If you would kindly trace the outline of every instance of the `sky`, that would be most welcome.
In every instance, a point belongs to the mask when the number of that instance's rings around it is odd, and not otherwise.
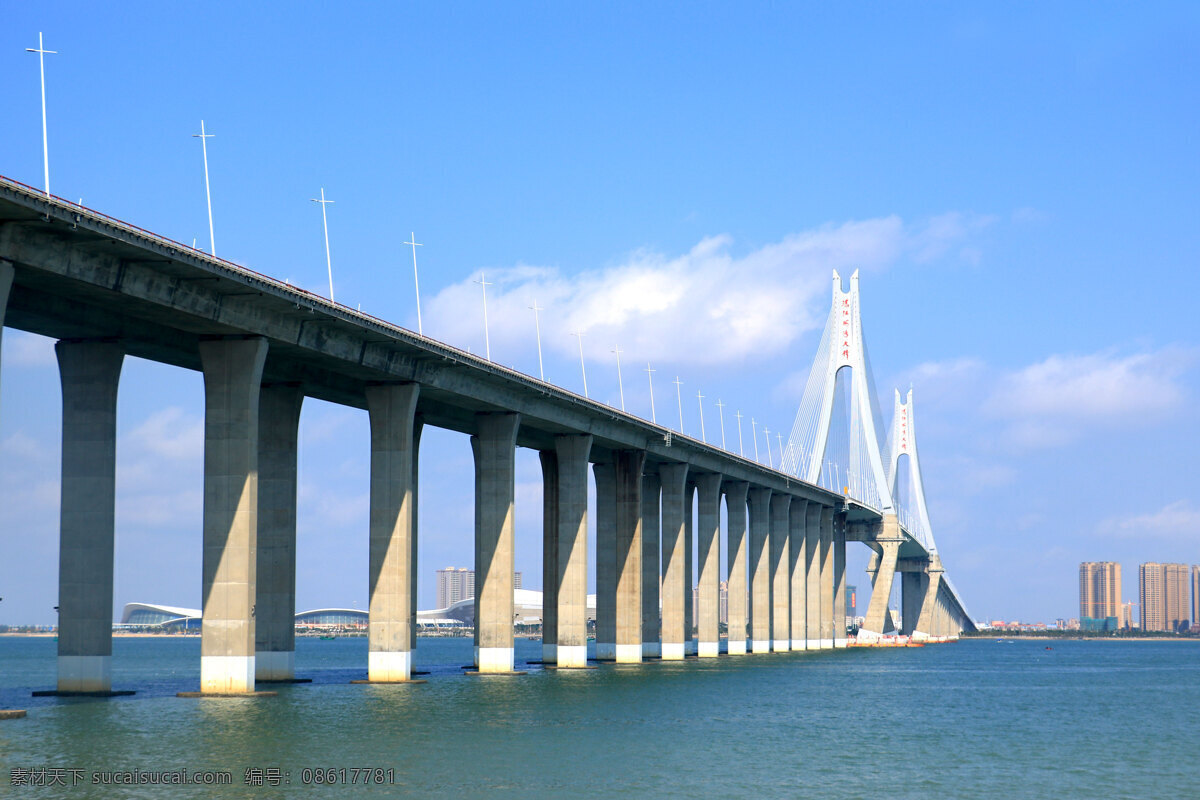
[[[1121,561],[1124,599],[1137,601],[1137,565],[1148,560],[1200,563],[1198,258],[1200,254],[1200,10],[1193,4],[853,4],[383,4],[123,3],[6,3],[0,14],[0,175],[43,186],[38,57],[24,51],[44,32],[52,191],[176,240],[209,248],[200,123],[206,126],[216,254],[322,294],[329,293],[318,193],[325,190],[336,299],[415,330],[417,323],[409,236],[416,235],[424,333],[477,354],[485,349],[481,279],[485,276],[492,359],[537,376],[536,300],[547,381],[582,391],[579,331],[591,397],[618,406],[617,345],[626,409],[650,417],[647,364],[653,368],[657,420],[678,426],[674,379],[679,378],[685,432],[698,434],[701,392],[708,439],[717,440],[720,400],[731,448],[740,411],[748,450],[750,427],[790,430],[830,301],[830,270],[860,271],[864,330],[887,425],[893,389],[911,387],[931,522],[944,564],[975,619],[1048,620],[1077,616],[1080,561]],[[199,606],[203,397],[200,374],[128,357],[119,395],[114,615],[127,601]],[[0,368],[0,624],[54,622],[62,404],[52,341],[6,328]],[[300,422],[297,607],[367,607],[368,428],[366,412],[307,399]],[[434,607],[436,568],[471,565],[472,467],[467,437],[427,428],[421,443],[419,606]],[[540,588],[541,481],[536,452],[517,451],[517,565],[528,588]],[[848,579],[867,597],[866,548],[850,546]]]

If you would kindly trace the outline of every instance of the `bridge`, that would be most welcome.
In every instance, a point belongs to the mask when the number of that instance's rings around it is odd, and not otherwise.
[[[834,304],[781,466],[769,467],[65,200],[0,177],[0,324],[56,339],[63,398],[57,693],[110,694],[117,387],[125,354],[202,372],[205,386],[201,692],[214,695],[252,693],[257,683],[295,678],[294,646],[297,426],[304,397],[365,409],[370,423],[368,682],[410,682],[416,629],[418,452],[424,425],[469,434],[474,455],[476,604],[475,667],[483,674],[513,673],[514,461],[517,446],[538,450],[543,474],[544,661],[564,669],[587,665],[588,489],[594,479],[596,496],[596,658],[621,662],[719,655],[720,536],[727,536],[728,654],[845,648],[846,542],[862,542],[873,550],[871,605],[856,641],[863,644],[894,629],[887,606],[896,573],[902,575],[902,630],[916,639],[944,640],[974,626],[943,569],[929,525],[917,457],[912,395],[896,400],[897,419],[884,442],[864,348],[855,275],[847,293],[835,274]],[[849,432],[839,433],[834,416],[848,408]],[[698,611],[692,620],[691,586],[698,585]]]

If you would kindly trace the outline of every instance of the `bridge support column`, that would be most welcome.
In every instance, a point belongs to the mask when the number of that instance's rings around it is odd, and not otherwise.
[[[657,473],[645,473],[642,479],[643,560],[642,611],[642,657],[661,657],[660,579],[660,501],[661,485]]]
[[[684,498],[688,464],[660,464],[659,471],[662,493],[662,641],[661,652],[663,660],[679,660],[684,658],[685,626],[684,604],[690,598],[685,595],[684,549],[686,540],[684,513],[686,505]]]
[[[514,502],[515,474],[515,449],[520,415],[512,413],[484,414],[477,415],[477,434],[472,437],[476,483],[476,592],[474,620],[478,643],[477,666],[480,673],[506,673],[514,670],[514,595],[513,582],[515,561]]]
[[[616,547],[616,468],[614,463],[596,463],[593,467],[596,489],[596,631],[595,656],[597,660],[612,661],[616,659],[616,601],[617,579]]]
[[[831,649],[834,645],[834,587],[832,549],[833,539],[833,508],[823,508],[821,513],[820,534],[820,649]]]
[[[123,353],[119,345],[113,343],[60,341],[56,346],[63,397],[62,440],[57,691],[110,693],[111,677],[114,534],[116,405]]]
[[[7,304],[14,275],[13,265],[9,261],[0,260],[0,344],[2,344],[3,328]]]
[[[695,553],[696,549],[694,503],[695,505],[696,485],[693,480],[689,480],[685,490],[685,513],[684,517],[685,553],[684,567],[685,573],[685,604],[684,608],[685,618],[685,655],[697,655],[695,635],[696,621],[695,606],[696,602],[695,587]]]
[[[934,615],[940,601],[943,571],[940,560],[937,555],[932,554],[927,575],[924,597],[921,602],[920,611],[913,625],[913,638],[919,641],[934,636],[944,636],[950,634],[945,625],[940,628],[935,624]],[[909,626],[906,608],[904,625]]]
[[[789,640],[790,650],[797,651],[806,649],[807,611],[807,599],[806,518],[808,501],[792,497],[789,510],[789,563],[790,619]]]
[[[806,512],[805,536],[806,590],[807,599],[806,606],[806,650],[820,650],[821,604],[820,582],[821,576],[820,535],[821,518],[823,510],[821,506],[810,502]]]
[[[415,643],[416,609],[413,603],[413,588],[416,582],[416,507],[415,468],[419,443],[419,428],[415,415],[419,391],[417,384],[366,387],[371,434],[370,514],[369,519],[369,579],[368,680],[374,682],[402,682],[411,679],[412,653]]]
[[[539,457],[543,481],[543,493],[542,584],[543,588],[542,605],[542,660],[544,664],[557,664],[558,608],[559,586],[559,518],[558,505],[560,500],[558,458],[556,450],[540,450]]]
[[[870,638],[886,633],[889,618],[888,607],[899,550],[902,540],[896,515],[892,514],[884,514],[882,524],[882,531],[876,539],[876,554],[871,597],[866,617],[858,637]]]
[[[554,661],[561,667],[585,667],[587,663],[587,521],[589,456],[592,444],[591,435],[562,435],[555,438],[555,451],[557,474],[557,498],[555,504],[555,548],[554,575],[549,585],[553,585],[557,604]],[[544,619],[543,630],[548,630]]]
[[[199,344],[205,387],[204,507],[203,518],[203,609],[201,655],[201,692],[208,694],[240,694],[254,691],[256,634],[255,626],[258,495],[258,421],[262,370],[268,347],[265,338],[205,341]]]
[[[749,568],[751,653],[770,653],[771,635],[771,579],[769,557],[769,534],[771,489],[755,487],[749,490]]]
[[[728,639],[727,652],[731,655],[745,654],[747,649],[747,607],[748,603],[747,582],[747,506],[748,484],[739,480],[724,484],[727,515],[727,552],[728,568],[727,577]]]
[[[298,426],[304,394],[300,387],[292,385],[262,386],[259,404],[259,507],[256,561],[255,664],[256,679],[262,681],[289,681],[294,679],[294,650],[296,557],[297,444]]]
[[[772,651],[777,652],[789,652],[791,647],[790,601],[791,597],[790,578],[790,551],[789,532],[791,496],[773,493],[770,502],[769,536],[770,540],[770,562],[772,593]]]
[[[616,475],[615,510],[616,514],[615,559],[615,621],[616,633],[615,658],[618,663],[640,663],[642,659],[642,552],[643,548],[642,505],[642,474],[646,453],[639,450],[627,450],[616,453]]]
[[[833,614],[833,647],[838,648],[845,648],[848,643],[847,636],[846,611],[847,604],[846,599],[847,584],[846,577],[846,513],[840,512],[834,515],[833,528],[833,581],[834,591]]]
[[[697,477],[698,587],[697,653],[702,658],[719,656],[720,648],[719,619],[720,587],[720,522],[721,476],[717,474],[704,474]]]
[[[900,629],[900,634],[912,636],[917,624],[926,593],[928,577],[924,572],[910,571],[901,571],[901,601],[902,623]]]

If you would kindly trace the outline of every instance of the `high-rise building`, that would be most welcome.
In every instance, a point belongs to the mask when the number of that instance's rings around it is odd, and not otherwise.
[[[1116,562],[1085,562],[1080,564],[1079,577],[1080,620],[1089,619],[1103,620],[1110,617],[1119,619],[1121,599],[1121,564]]]
[[[1134,628],[1138,620],[1135,618],[1134,611],[1135,604],[1131,602],[1125,602],[1120,605],[1120,611],[1119,624],[1120,628],[1127,630]]]
[[[461,600],[474,596],[474,571],[466,568],[448,567],[437,571],[437,608],[446,608]]]
[[[1200,565],[1192,565],[1191,570],[1192,610],[1191,622],[1193,626],[1200,625]]]
[[[1146,631],[1176,631],[1188,618],[1188,568],[1186,564],[1149,562],[1140,565],[1140,597],[1142,629]]]
[[[437,571],[437,596],[438,608],[446,608],[457,602],[475,597],[475,571],[467,568],[460,568],[448,567]],[[522,589],[523,575],[521,571],[515,571],[513,575],[513,589]]]
[[[728,624],[728,587],[727,582],[723,581],[719,583],[718,612],[718,622]],[[694,625],[698,625],[699,617],[699,585],[693,586],[692,597],[692,617]]]

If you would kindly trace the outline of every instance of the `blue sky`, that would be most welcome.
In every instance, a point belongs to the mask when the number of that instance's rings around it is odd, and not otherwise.
[[[649,417],[645,364],[653,363],[658,419],[677,420],[671,379],[683,380],[685,428],[697,430],[697,391],[776,430],[790,429],[829,300],[829,271],[861,269],[865,330],[886,417],[893,387],[914,385],[929,511],[944,560],[975,617],[1051,620],[1076,615],[1079,561],[1123,561],[1125,598],[1137,600],[1136,564],[1146,560],[1200,562],[1200,498],[1196,490],[1200,332],[1197,322],[1200,16],[1193,4],[1015,6],[960,4],[753,7],[700,4],[510,5],[292,4],[286,7],[125,3],[122,14],[86,2],[6,5],[0,30],[0,175],[42,185],[37,58],[23,51],[46,36],[51,180],[54,192],[175,239],[208,245],[198,124],[207,124],[217,254],[327,294],[318,191],[326,189],[337,300],[415,329],[409,232],[418,239],[425,332],[476,353],[484,347],[478,275],[487,274],[493,359],[537,374],[531,300],[541,303],[547,379],[576,391],[582,389],[574,331],[583,330],[591,396],[618,404],[613,346],[620,343],[627,408]],[[116,602],[200,602],[201,376],[129,358],[122,378],[119,416]],[[51,622],[56,594],[60,399],[51,343],[10,329],[4,332],[0,416],[0,622]],[[298,606],[366,605],[367,415],[308,400],[302,417]],[[428,430],[421,451],[421,606],[433,605],[434,569],[470,560],[470,449],[464,436]],[[540,584],[540,477],[535,453],[518,453],[518,564],[531,588]],[[850,582],[865,586],[865,553],[852,549]],[[705,405],[710,440],[718,409]]]

